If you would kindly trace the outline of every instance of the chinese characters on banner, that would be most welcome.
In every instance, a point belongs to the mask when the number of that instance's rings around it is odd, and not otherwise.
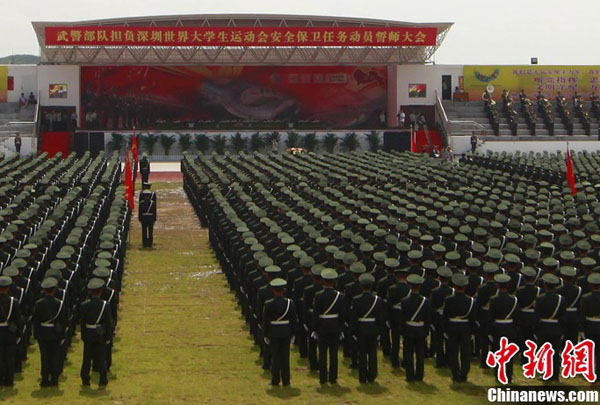
[[[432,46],[436,44],[437,28],[389,27],[350,27],[346,28],[334,27],[106,27],[84,27],[53,26],[45,28],[46,46],[163,46],[171,47],[186,46],[223,46],[234,47],[241,46],[264,47],[327,46],[379,46],[383,47],[400,46]]]
[[[595,345],[592,340],[587,339],[575,345],[567,339],[561,354],[561,378],[573,378],[579,375],[583,376],[588,382],[592,383],[596,381],[595,362],[594,355]],[[539,349],[535,342],[527,339],[526,344],[527,348],[523,353],[528,362],[523,365],[523,375],[527,378],[536,378],[536,374],[540,375],[544,381],[553,377],[555,350],[550,343],[544,343]],[[508,343],[507,337],[501,337],[499,349],[495,352],[490,351],[485,363],[490,367],[497,367],[497,378],[500,383],[507,384],[508,380],[506,366],[519,351],[519,347],[513,343]]]
[[[513,95],[514,99],[522,88],[530,99],[534,99],[539,91],[551,100],[555,100],[556,94],[560,91],[563,96],[570,98],[576,92],[586,98],[593,92],[598,92],[600,88],[600,66],[543,66],[519,65],[521,66],[464,66],[464,81],[465,91],[468,92],[471,100],[479,100],[488,85],[494,85],[493,99],[501,100],[502,91],[509,90]]]

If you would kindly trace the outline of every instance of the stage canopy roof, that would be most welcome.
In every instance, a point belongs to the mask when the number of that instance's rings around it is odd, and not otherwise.
[[[339,17],[284,15],[178,15],[111,19],[74,22],[32,22],[41,50],[41,64],[121,65],[183,65],[187,64],[222,65],[350,65],[420,64],[429,62],[453,23],[412,23],[396,21]]]

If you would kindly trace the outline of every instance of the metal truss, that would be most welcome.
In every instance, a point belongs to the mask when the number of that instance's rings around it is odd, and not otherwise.
[[[453,23],[444,23],[419,24],[396,21],[334,17],[283,15],[183,15],[179,16],[159,16],[72,22],[32,22],[41,50],[41,64],[111,65],[309,65],[367,65],[420,64],[430,62],[433,55],[444,39]],[[201,46],[197,47],[121,46],[45,46],[45,30],[46,26],[166,26],[183,27],[187,26],[244,27],[391,27],[399,26],[408,27],[436,27],[438,31],[436,45],[427,47],[219,47]]]

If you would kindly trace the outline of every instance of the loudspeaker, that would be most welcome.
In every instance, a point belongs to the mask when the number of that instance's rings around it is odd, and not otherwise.
[[[394,131],[384,132],[383,139],[383,151],[410,151],[411,147],[411,130],[400,130]]]

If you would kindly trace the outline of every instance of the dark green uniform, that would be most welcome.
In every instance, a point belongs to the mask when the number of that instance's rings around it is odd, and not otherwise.
[[[371,292],[363,292],[352,300],[350,311],[351,328],[353,335],[353,339],[358,343],[358,354],[359,380],[361,383],[372,382],[376,379],[378,371],[377,368],[377,340],[382,326],[385,321],[385,317],[384,300]]]
[[[297,317],[295,307],[292,300],[284,297],[275,297],[265,302],[262,320],[264,335],[270,348],[272,365],[271,369],[272,373],[271,385],[277,385],[281,382],[285,386],[290,384],[290,370],[289,361],[290,339],[294,335],[297,324]]]
[[[328,381],[332,383],[336,383],[338,372],[338,348],[339,344],[345,317],[344,300],[343,294],[333,289],[334,288],[324,288],[315,294],[314,299],[312,318],[312,329],[317,335],[319,351],[319,360],[320,382],[324,383]],[[329,371],[326,365],[329,354]]]
[[[420,294],[411,292],[408,296],[401,301],[401,319],[400,326],[403,337],[403,360],[406,371],[406,381],[422,381],[424,374],[424,362],[426,351],[426,341],[431,321],[431,305],[429,300]]]
[[[99,385],[104,385],[108,384],[106,364],[106,355],[107,345],[112,335],[112,317],[110,305],[100,298],[96,297],[92,297],[82,303],[79,309],[79,318],[81,322],[81,333],[84,344],[84,349],[82,366],[80,374],[83,384],[87,385],[90,381],[90,368],[92,360],[100,375]]]
[[[17,300],[7,294],[0,294],[0,385],[5,386],[12,386],[14,381],[14,376],[16,356],[16,343],[18,335],[22,329],[21,312]]]
[[[443,313],[444,329],[448,339],[447,348],[447,352],[448,362],[452,370],[453,380],[459,382],[466,381],[470,368],[472,352],[471,347],[471,341],[476,313],[476,300],[461,292],[456,291],[454,295],[447,297],[445,301]]]
[[[61,352],[60,347],[61,341],[65,336],[65,329],[67,325],[67,311],[63,304],[63,302],[52,296],[47,296],[36,301],[34,308],[33,314],[34,336],[38,342],[40,350],[41,360],[41,386],[53,386],[58,385],[58,381],[61,365]]]

